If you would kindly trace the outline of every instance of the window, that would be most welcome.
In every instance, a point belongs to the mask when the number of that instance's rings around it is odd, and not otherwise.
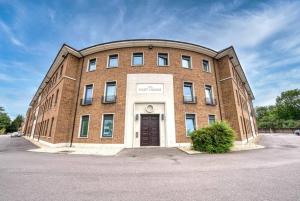
[[[45,127],[44,136],[47,136],[48,128],[49,124],[48,126],[49,122],[49,119],[45,121]]]
[[[132,64],[134,66],[139,66],[143,65],[143,61],[144,63],[143,58],[143,53],[133,53]]]
[[[106,85],[105,93],[104,102],[115,102],[116,100],[116,82],[114,81],[110,82],[107,82]]]
[[[189,56],[184,56],[183,54],[182,59],[182,67],[185,68],[191,68],[191,57]]]
[[[103,117],[102,132],[102,137],[112,137],[113,133],[113,114],[104,114]]]
[[[206,85],[205,88],[205,96],[206,104],[213,105],[214,103],[213,97],[212,94],[212,87],[208,85]]]
[[[210,115],[209,114],[208,119],[209,124],[211,124],[215,123],[215,115]]]
[[[63,64],[60,69],[60,73],[59,75],[61,78],[63,71]]]
[[[52,129],[54,120],[54,116],[51,120],[50,128],[48,137],[51,137],[52,133]]]
[[[168,58],[168,54],[166,53],[158,53],[158,66],[168,66],[169,65]]]
[[[50,104],[50,109],[52,106],[53,101],[54,97],[54,94],[52,94]]]
[[[56,92],[55,105],[56,105],[58,100],[59,90],[58,88]]]
[[[238,105],[240,105],[240,101],[238,93],[238,90],[236,90],[236,94]]]
[[[84,98],[82,103],[83,105],[87,105],[92,104],[93,87],[93,85],[86,85],[85,87],[85,91]]]
[[[88,71],[92,71],[96,70],[96,58],[92,58],[94,59],[90,59],[88,63]]]
[[[203,66],[203,70],[206,72],[211,72],[209,64],[209,61],[207,60],[203,60],[202,62]]]
[[[187,136],[190,136],[191,135],[193,131],[195,131],[196,128],[195,123],[195,114],[186,114],[186,122],[185,120],[186,124],[186,132]]]
[[[193,91],[193,84],[189,82],[184,82],[184,102],[194,102],[195,100],[194,94]]]
[[[113,54],[115,55],[109,55],[108,68],[118,67],[118,54]]]
[[[86,137],[88,136],[89,122],[89,115],[85,115],[81,117],[81,122],[80,133],[80,137]]]

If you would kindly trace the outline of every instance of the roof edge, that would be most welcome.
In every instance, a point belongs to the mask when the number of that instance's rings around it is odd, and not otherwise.
[[[236,67],[238,68],[239,75],[240,75],[242,80],[245,84],[246,85],[246,89],[250,95],[253,101],[255,98],[253,92],[246,77],[245,73],[240,63],[239,59],[233,46],[232,45],[224,49],[219,51],[218,54],[214,57],[217,59],[221,58],[227,55],[228,56],[232,57],[232,58],[236,63],[237,64],[233,66]]]

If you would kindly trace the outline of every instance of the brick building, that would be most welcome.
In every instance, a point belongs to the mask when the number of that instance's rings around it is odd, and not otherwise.
[[[24,125],[24,133],[31,137],[56,146],[76,146],[123,147],[157,146],[168,147],[183,145],[190,143],[190,134],[193,130],[220,120],[227,120],[235,130],[237,141],[246,142],[257,135],[257,130],[252,101],[254,97],[233,47],[229,47],[221,51],[217,51],[194,44],[183,42],[166,40],[142,39],[110,42],[88,47],[81,50],[77,50],[67,45],[62,46],[32,100],[26,115],[26,121]]]

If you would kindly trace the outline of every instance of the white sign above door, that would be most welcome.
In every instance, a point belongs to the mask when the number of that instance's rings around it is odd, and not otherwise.
[[[140,94],[162,94],[163,92],[163,84],[137,84],[137,93]]]

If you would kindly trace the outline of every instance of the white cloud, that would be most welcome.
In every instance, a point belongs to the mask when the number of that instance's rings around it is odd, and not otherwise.
[[[12,82],[14,80],[13,77],[10,76],[6,74],[0,73],[0,81],[8,82]]]
[[[3,31],[7,36],[11,42],[15,45],[20,47],[24,47],[23,41],[22,43],[15,35],[9,26],[7,26],[4,22],[0,20],[0,27]]]

